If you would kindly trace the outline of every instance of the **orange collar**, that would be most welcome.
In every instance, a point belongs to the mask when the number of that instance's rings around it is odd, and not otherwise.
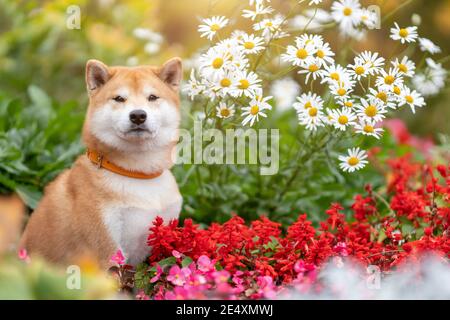
[[[107,170],[123,176],[139,179],[153,179],[161,176],[163,172],[161,171],[156,172],[148,174],[146,173],[135,171],[131,171],[118,166],[110,162],[104,158],[104,156],[94,151],[88,150],[86,154],[89,160],[93,163],[99,168],[103,168]]]

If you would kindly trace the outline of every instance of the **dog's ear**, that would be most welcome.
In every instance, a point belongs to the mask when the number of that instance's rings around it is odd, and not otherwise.
[[[162,80],[170,86],[174,91],[178,92],[182,78],[182,60],[179,58],[173,58],[164,63],[164,64],[161,68],[159,76]]]
[[[86,67],[86,79],[87,89],[90,95],[97,89],[103,86],[110,78],[110,74],[107,66],[103,62],[96,60],[92,59],[87,62]]]

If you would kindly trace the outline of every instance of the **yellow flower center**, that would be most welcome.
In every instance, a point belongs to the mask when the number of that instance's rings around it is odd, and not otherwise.
[[[390,85],[394,83],[395,79],[395,77],[391,75],[387,75],[389,76],[386,76],[384,80],[385,80],[385,84]]]
[[[251,107],[250,112],[253,116],[254,115],[258,114],[259,110],[259,107],[256,105],[255,105]]]
[[[406,73],[408,72],[408,69],[406,65],[404,64],[400,64],[399,63],[398,68],[401,72]]]
[[[239,81],[240,85],[237,87],[240,89],[245,90],[249,88],[250,84],[248,80],[244,79],[243,79]]]
[[[255,46],[256,45],[252,42],[245,42],[244,44],[244,48],[248,50],[250,50],[254,48]]]
[[[339,81],[340,77],[339,74],[335,72],[336,73],[331,73],[330,76],[330,78],[336,81]]]
[[[407,95],[406,97],[405,95],[405,100],[409,103],[413,103],[414,101],[413,97],[409,95]]]
[[[311,72],[315,72],[319,70],[319,67],[315,64],[313,64],[309,66],[309,71]]]
[[[359,66],[355,68],[355,73],[358,75],[362,75],[365,71],[364,67],[360,66]]]
[[[355,157],[350,157],[347,162],[349,162],[347,163],[351,166],[355,166],[359,163],[359,159]]]
[[[322,50],[318,50],[316,54],[318,56],[316,57],[323,58],[324,58],[325,54]]]
[[[222,108],[220,111],[221,116],[226,117],[228,117],[230,114],[230,110],[227,108]]]
[[[343,14],[346,16],[350,16],[352,14],[353,10],[349,7],[345,7],[343,11]]]
[[[220,85],[223,87],[229,87],[231,84],[231,80],[227,78],[225,78],[221,80]]]
[[[373,133],[374,131],[374,127],[370,125],[365,125],[363,129],[365,131],[363,132],[369,133]]]
[[[369,105],[365,110],[365,114],[369,117],[374,117],[376,116],[378,111],[377,110],[376,106],[372,105]]]
[[[387,100],[387,94],[384,92],[378,92],[376,97],[384,102],[388,101]]]
[[[306,104],[305,102],[304,108],[307,109],[312,107],[312,104],[309,100]]]
[[[339,88],[337,91],[337,93],[341,96],[343,96],[347,93],[346,89],[342,88]]]
[[[401,93],[401,89],[397,86],[396,85],[393,89],[393,91],[396,95],[400,95]]]
[[[268,27],[272,27],[273,25],[274,24],[270,21],[266,22],[265,26]]]
[[[406,38],[409,34],[408,30],[404,28],[403,28],[399,30],[399,34],[402,38]]]
[[[216,24],[212,24],[214,25],[211,25],[210,29],[212,30],[210,31],[216,32],[221,29],[220,25]]]
[[[213,68],[218,69],[220,69],[222,66],[224,62],[222,58],[217,58],[213,60],[212,64]]]
[[[317,116],[318,111],[317,108],[313,107],[311,107],[308,112],[311,117],[313,117]]]
[[[350,101],[346,101],[344,104],[346,107],[351,108],[353,107],[353,103]]]
[[[302,59],[302,60],[306,58],[307,58],[308,54],[308,52],[304,49],[299,49],[296,54],[297,58]]]
[[[348,123],[348,117],[344,115],[342,115],[338,118],[338,122],[342,125],[344,125]]]

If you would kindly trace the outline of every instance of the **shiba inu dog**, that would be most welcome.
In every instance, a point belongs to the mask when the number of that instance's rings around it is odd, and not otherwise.
[[[174,162],[172,158],[179,136],[180,113],[179,88],[182,75],[182,66],[179,57],[168,61],[161,67],[146,66],[132,67],[109,67],[97,60],[88,60],[86,68],[86,82],[90,101],[83,130],[83,139],[88,151],[77,159],[72,168],[62,173],[46,188],[44,197],[31,217],[22,237],[20,247],[25,249],[32,255],[39,255],[54,263],[69,264],[88,254],[94,257],[102,267],[108,268],[111,256],[120,249],[131,265],[143,261],[149,252],[146,241],[152,221],[159,215],[166,221],[177,218],[181,209],[182,200],[175,179],[169,170]]]

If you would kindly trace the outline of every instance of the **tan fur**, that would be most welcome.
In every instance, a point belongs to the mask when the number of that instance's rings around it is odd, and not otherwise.
[[[70,264],[75,263],[82,257],[89,255],[95,258],[102,267],[107,267],[111,257],[118,248],[112,239],[103,221],[101,208],[122,196],[106,186],[104,173],[90,162],[85,155],[80,155],[71,169],[67,170],[57,177],[58,178],[46,187],[44,197],[30,219],[22,238],[20,248],[26,248],[31,255],[40,255],[54,263],[61,264]],[[144,85],[148,85],[157,90],[159,97],[179,107],[179,100],[177,88],[178,84],[172,86],[171,79],[160,73],[167,71],[163,68],[146,66],[130,68],[124,67],[106,67],[109,73],[108,81],[100,88],[89,88],[92,82],[87,78],[90,102],[83,130],[83,140],[87,148],[103,153],[108,160],[130,170],[142,170],[140,153],[124,152],[99,141],[91,132],[91,117],[94,111],[112,98],[118,88],[125,86],[133,89],[131,95],[138,99]],[[162,164],[163,169],[169,169],[172,165],[170,154],[177,141],[173,141],[170,146],[158,151],[165,160]],[[88,66],[93,65],[99,61],[88,61]],[[180,64],[179,60],[175,61]]]

